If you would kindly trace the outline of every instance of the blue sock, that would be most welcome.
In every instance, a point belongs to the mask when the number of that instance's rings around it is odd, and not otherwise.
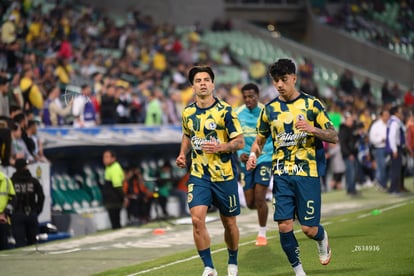
[[[320,225],[318,225],[318,230],[317,234],[312,238],[317,241],[322,241],[324,238],[324,228]]]
[[[200,257],[203,262],[205,267],[207,266],[213,268],[214,268],[211,255],[210,248],[209,248],[202,250],[198,251]]]
[[[233,264],[237,265],[238,263],[238,249],[234,250],[232,250],[228,248],[228,256],[229,254],[228,264]]]
[[[280,236],[280,241],[282,248],[287,256],[288,259],[292,267],[294,267],[300,264],[299,251],[299,246],[294,234],[292,229],[292,231],[285,233],[283,233],[279,232]]]

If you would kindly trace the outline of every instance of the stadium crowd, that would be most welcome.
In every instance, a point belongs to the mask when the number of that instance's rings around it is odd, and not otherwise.
[[[1,166],[13,165],[16,159],[25,158],[31,162],[46,161],[37,132],[38,127],[73,125],[77,128],[99,125],[128,124],[163,125],[169,124],[180,125],[182,108],[193,100],[192,90],[187,80],[187,70],[195,64],[208,64],[213,67],[223,64],[236,66],[244,76],[242,83],[221,83],[216,86],[216,96],[236,107],[242,102],[240,89],[244,82],[254,81],[260,85],[263,91],[268,90],[271,85],[266,73],[266,65],[258,60],[250,60],[249,66],[242,65],[228,47],[224,47],[218,55],[212,55],[208,46],[202,43],[203,30],[197,23],[191,28],[183,29],[170,24],[157,24],[150,16],[142,14],[138,9],[127,13],[125,24],[120,24],[108,15],[90,5],[84,6],[71,4],[68,0],[47,9],[41,5],[33,6],[30,1],[3,1],[0,6],[2,19],[0,53],[0,126],[1,141],[6,149],[1,151]],[[352,151],[356,160],[355,178],[350,182],[369,183],[378,181],[375,171],[376,163],[372,155],[372,141],[368,140],[372,123],[378,119],[384,110],[389,111],[397,104],[403,108],[401,119],[407,127],[406,145],[408,160],[414,157],[414,139],[410,131],[413,127],[411,112],[414,107],[414,90],[402,91],[398,84],[385,80],[381,92],[381,102],[374,98],[369,78],[360,87],[355,80],[352,71],[346,69],[341,75],[337,85],[320,86],[314,78],[314,65],[311,59],[305,58],[297,67],[301,91],[321,97],[325,102],[332,120],[339,132],[348,119],[352,119],[347,127],[353,135]],[[341,179],[350,167],[335,161],[335,153],[344,163],[344,148],[347,141],[342,141],[338,146],[326,146],[326,153],[331,166],[330,171],[337,174],[330,185],[324,181],[324,190],[341,189]],[[215,20],[210,29],[215,31],[232,30],[231,21]],[[382,1],[352,1],[351,10],[363,11],[362,7]],[[331,24],[342,24],[344,19],[332,20]],[[268,101],[271,97],[264,93],[263,102]],[[355,195],[355,190],[348,190],[348,194]],[[404,191],[402,183],[401,188],[392,192]],[[413,1],[399,1],[408,4]],[[384,44],[379,41],[373,41],[377,44]],[[403,24],[413,24],[409,21]]]
[[[410,0],[389,1],[375,0],[365,0],[363,1],[313,1],[313,9],[319,17],[320,21],[353,34],[360,38],[393,51],[414,60],[414,1]],[[329,10],[326,5],[330,3],[340,5],[340,9]]]

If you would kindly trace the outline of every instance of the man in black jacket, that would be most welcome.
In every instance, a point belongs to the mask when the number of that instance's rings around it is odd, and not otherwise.
[[[347,112],[345,115],[345,121],[340,125],[339,132],[339,137],[342,156],[344,160],[346,168],[345,175],[347,194],[352,195],[357,195],[355,180],[356,182],[357,162],[358,150],[357,146],[358,138],[357,130],[355,124],[354,116]]]
[[[16,172],[12,175],[11,179],[14,185],[16,196],[14,203],[14,212],[11,218],[12,223],[13,235],[16,241],[16,247],[19,247],[34,244],[36,243],[36,236],[38,233],[39,226],[38,219],[38,215],[42,212],[45,196],[41,184],[37,179],[33,177],[27,167],[27,161],[24,159],[16,159],[15,164]]]

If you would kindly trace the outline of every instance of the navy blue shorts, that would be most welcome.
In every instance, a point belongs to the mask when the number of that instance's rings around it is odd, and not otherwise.
[[[273,192],[275,201],[274,204],[274,221],[293,219],[295,219],[295,214],[301,225],[310,226],[316,226],[320,224],[321,206],[321,188],[320,179],[317,177],[291,176],[274,176],[274,183]]]
[[[263,162],[257,165],[257,167],[253,170],[247,171],[245,167],[241,167],[241,181],[243,188],[244,191],[251,189],[253,189],[256,184],[259,184],[267,187],[269,186],[272,174],[272,162]]]
[[[205,205],[206,206],[211,206],[212,204],[218,208],[221,214],[225,216],[235,216],[240,214],[240,208],[238,190],[238,184],[236,179],[228,181],[217,182],[213,182],[203,179],[192,176],[190,176],[188,183],[188,204],[190,209],[195,206]]]

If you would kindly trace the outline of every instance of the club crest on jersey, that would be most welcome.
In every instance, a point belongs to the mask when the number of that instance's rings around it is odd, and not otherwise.
[[[304,120],[305,118],[303,114],[299,114],[297,117],[297,120],[300,121]]]
[[[205,128],[209,130],[215,130],[217,127],[217,125],[215,121],[211,119],[207,119],[209,120],[206,120],[205,124]]]

